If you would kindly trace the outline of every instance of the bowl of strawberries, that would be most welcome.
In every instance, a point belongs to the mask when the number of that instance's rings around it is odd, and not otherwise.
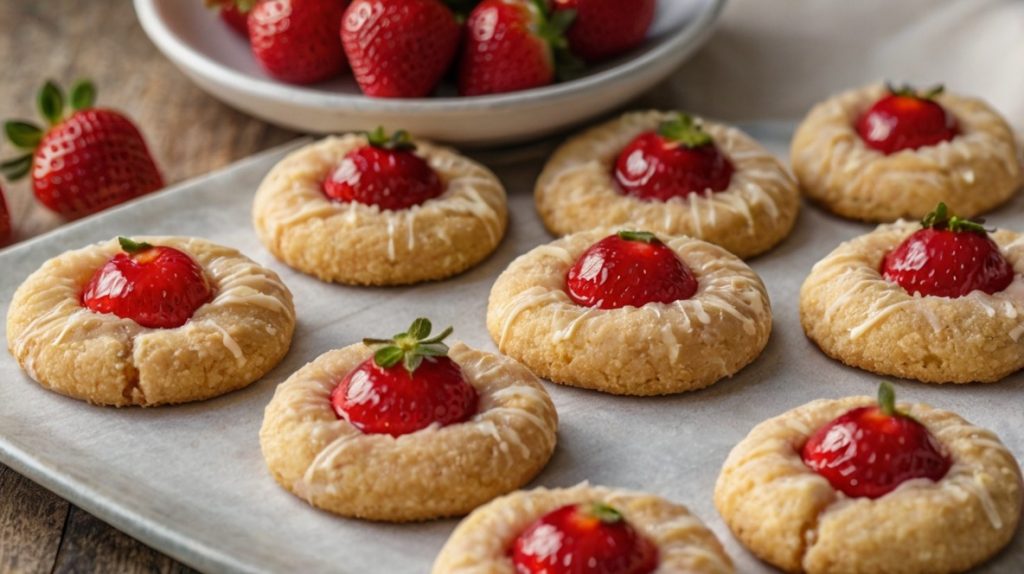
[[[709,37],[724,0],[134,0],[141,25],[159,49],[201,88],[233,107],[273,123],[306,132],[323,133],[373,129],[378,126],[406,129],[421,136],[464,145],[493,146],[523,142],[559,132],[610,110],[647,91],[670,74]]]

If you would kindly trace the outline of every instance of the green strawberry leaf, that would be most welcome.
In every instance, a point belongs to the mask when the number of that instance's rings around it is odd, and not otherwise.
[[[72,87],[70,96],[72,109],[76,111],[90,108],[94,106],[96,98],[96,89],[94,84],[89,80],[78,80]]]
[[[21,179],[27,175],[31,169],[33,158],[32,154],[27,154],[0,163],[0,171],[6,179],[13,182]]]
[[[377,365],[383,368],[389,368],[401,362],[411,375],[421,364],[425,357],[438,357],[447,356],[448,346],[443,343],[443,339],[452,333],[452,328],[448,327],[435,337],[430,337],[432,325],[428,318],[416,318],[406,332],[397,334],[391,339],[380,339],[370,338],[364,339],[363,343],[375,350],[374,360]]]
[[[58,85],[51,80],[48,80],[38,94],[37,102],[40,112],[50,125],[55,125],[63,119],[65,101],[63,93]]]
[[[153,247],[152,245],[146,242],[137,242],[129,238],[121,236],[122,237],[118,237],[118,241],[122,249],[129,254],[135,254],[149,249]]]
[[[16,147],[26,150],[34,150],[39,144],[44,134],[43,130],[38,126],[29,122],[19,121],[7,121],[4,125],[4,130],[7,137]]]

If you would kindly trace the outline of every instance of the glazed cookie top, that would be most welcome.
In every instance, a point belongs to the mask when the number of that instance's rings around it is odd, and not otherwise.
[[[8,318],[8,340],[11,349],[34,379],[39,380],[34,361],[40,350],[52,345],[74,342],[87,345],[91,349],[118,349],[130,361],[151,349],[193,347],[204,356],[210,354],[200,347],[210,338],[220,341],[232,359],[242,366],[249,359],[228,330],[241,321],[254,331],[274,335],[292,330],[295,318],[291,294],[276,274],[233,250],[201,239],[177,237],[138,237],[131,241],[114,239],[67,252],[48,261],[22,284],[13,297]],[[122,243],[126,243],[137,252],[129,255]],[[165,305],[173,298],[175,305]]]
[[[837,294],[821,319],[828,321],[845,309],[850,301],[865,301],[868,309],[850,326],[849,335],[853,340],[859,338],[899,310],[914,310],[920,318],[922,328],[938,333],[947,327],[949,318],[961,321],[966,315],[975,313],[1001,325],[1001,330],[1014,342],[1021,340],[1024,332],[1024,235],[1000,229],[986,236],[985,229],[952,231],[946,228],[923,228],[921,223],[901,222],[879,226],[875,231],[844,243],[814,267],[803,287],[804,291],[827,284]]]
[[[413,139],[399,133],[389,145],[396,150],[372,146],[369,141],[377,135],[351,135],[327,138],[291,154],[276,165],[258,189],[254,203],[254,223],[264,241],[278,243],[286,229],[313,219],[336,220],[339,228],[356,233],[363,229],[369,232],[379,227],[387,230],[387,257],[393,261],[396,257],[396,242],[405,242],[410,252],[427,235],[443,240],[446,232],[443,225],[431,225],[429,229],[420,229],[417,222],[438,222],[450,217],[467,216],[480,220],[494,244],[502,237],[505,223],[505,191],[499,180],[488,169],[448,148]],[[386,182],[380,172],[386,165],[390,178]]]
[[[625,329],[632,324],[648,323],[653,319],[660,327],[661,338],[668,347],[673,361],[680,358],[680,334],[713,328],[710,311],[720,311],[723,321],[737,324],[743,331],[752,334],[770,327],[770,305],[765,287],[758,276],[740,259],[717,246],[687,237],[667,237],[663,243],[651,234],[638,233],[653,240],[671,255],[670,260],[659,248],[656,254],[644,254],[644,258],[655,258],[641,274],[636,271],[608,273],[611,256],[593,251],[603,242],[619,236],[616,230],[599,229],[567,236],[535,249],[511,263],[500,289],[492,291],[492,301],[501,301],[499,330],[495,338],[501,349],[509,332],[524,311],[543,306],[551,315],[551,344],[566,340],[577,330]],[[609,301],[623,298],[621,289],[614,295],[594,290],[593,281],[582,281],[595,273],[603,290],[618,282],[626,288],[644,288],[646,300],[624,299],[611,308],[601,308]],[[664,283],[641,280],[664,264],[675,279]]]
[[[433,574],[454,574],[462,572],[562,572],[559,568],[584,557],[599,564],[599,571],[641,573],[658,572],[733,573],[732,563],[713,534],[684,507],[652,495],[592,486],[584,483],[571,488],[517,492],[498,499],[474,512],[457,527],[434,563]],[[558,564],[551,563],[551,553],[561,558]]]
[[[538,202],[551,201],[550,196],[558,192],[559,200],[571,205],[599,209],[608,214],[606,221],[619,221],[620,214],[633,225],[647,228],[664,229],[678,227],[680,219],[692,219],[693,235],[702,237],[705,225],[713,226],[716,221],[728,217],[739,217],[753,230],[755,213],[759,209],[775,220],[792,216],[796,187],[794,180],[771,154],[750,137],[734,127],[697,119],[675,112],[646,111],[630,113],[572,139],[552,157],[537,183]]]
[[[427,477],[432,460],[477,436],[493,437],[499,446],[494,464],[510,466],[532,458],[534,449],[520,438],[528,435],[538,437],[537,452],[551,453],[556,439],[557,416],[550,398],[533,375],[515,362],[456,343],[449,349],[441,341],[451,330],[430,338],[430,322],[419,318],[408,331],[390,340],[369,339],[364,343],[325,353],[279,387],[267,412],[274,411],[273,431],[303,437],[295,443],[308,447],[308,461],[303,461],[291,489],[309,501],[339,484],[347,465],[341,462],[355,457],[365,462],[370,459],[403,466],[400,475]],[[378,483],[394,483],[398,477],[381,477]]]

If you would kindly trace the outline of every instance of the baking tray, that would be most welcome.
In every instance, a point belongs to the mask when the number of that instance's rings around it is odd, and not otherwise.
[[[508,235],[495,254],[478,267],[452,280],[398,288],[357,288],[325,284],[292,271],[272,258],[258,241],[250,225],[251,198],[264,173],[298,142],[246,160],[225,170],[63,228],[0,252],[0,296],[4,315],[14,289],[45,260],[64,251],[117,235],[162,234],[196,235],[236,248],[279,272],[296,297],[298,325],[291,353],[274,371],[251,387],[211,401],[174,407],[118,409],[95,407],[49,392],[30,381],[7,353],[0,354],[0,460],[120,529],[194,567],[209,572],[262,572],[425,573],[457,521],[451,520],[409,525],[386,525],[344,519],[313,509],[275,484],[265,468],[257,442],[263,411],[277,384],[320,353],[355,342],[364,336],[398,332],[417,316],[430,316],[437,325],[454,324],[456,337],[474,346],[495,350],[483,324],[490,284],[514,257],[549,239],[533,209],[532,185],[542,163],[540,159],[497,166],[496,170],[509,189],[512,218]],[[822,355],[802,334],[797,315],[798,288],[813,264],[842,241],[869,230],[869,226],[842,221],[806,205],[792,235],[774,251],[751,261],[769,288],[775,319],[772,338],[761,358],[736,376],[701,391],[666,398],[622,398],[548,384],[561,419],[558,448],[548,467],[531,485],[568,486],[586,480],[596,484],[650,491],[687,505],[715,531],[742,572],[772,572],[734,540],[712,506],[713,485],[728,451],[758,422],[816,398],[875,393],[879,377],[844,367]],[[898,381],[898,397],[947,408],[997,432],[1018,458],[1024,458],[1024,418],[1020,409],[1024,373],[993,385],[937,386]],[[1019,532],[1009,549],[981,568],[981,572],[1024,572],[1024,539]],[[745,127],[783,157],[791,129],[775,123]],[[1024,228],[1024,198],[1018,198],[989,219],[993,225]]]

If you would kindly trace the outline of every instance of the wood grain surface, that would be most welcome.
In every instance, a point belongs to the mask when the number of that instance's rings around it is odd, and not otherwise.
[[[242,115],[201,92],[157,51],[139,27],[130,0],[1,0],[0,5],[0,48],[4,70],[0,84],[0,119],[36,119],[35,94],[47,77],[68,84],[80,77],[91,77],[99,87],[99,105],[120,109],[136,120],[169,184],[191,178],[294,138],[296,134]],[[98,572],[111,573],[191,572],[187,567],[139,543],[0,464],[0,573]],[[4,184],[18,241],[60,225],[63,221],[36,204],[27,183]],[[0,158],[12,157],[17,151],[6,142],[0,145]]]

